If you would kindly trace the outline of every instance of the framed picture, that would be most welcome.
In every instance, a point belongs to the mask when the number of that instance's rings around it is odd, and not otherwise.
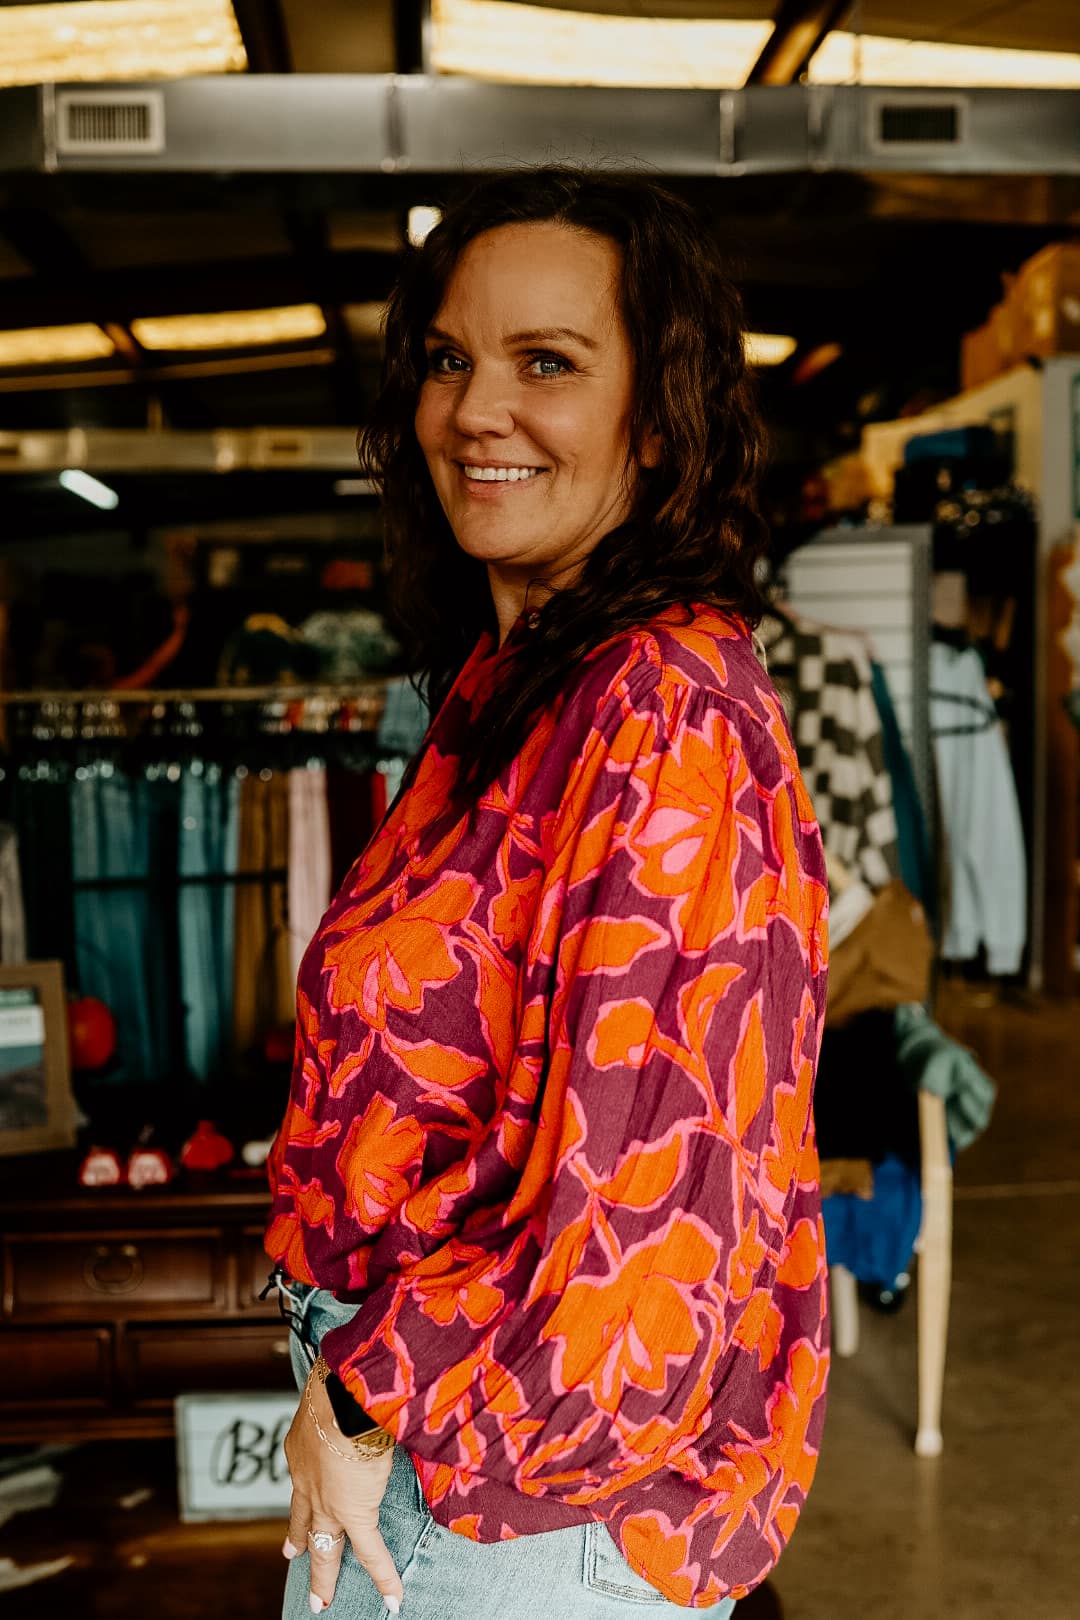
[[[76,1111],[71,1088],[67,1019],[62,964],[58,961],[42,961],[16,965],[0,965],[0,1156],[74,1146]]]

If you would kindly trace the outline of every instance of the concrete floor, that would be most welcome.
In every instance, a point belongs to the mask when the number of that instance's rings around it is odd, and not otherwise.
[[[961,985],[945,985],[938,1010],[942,1023],[975,1049],[1001,1089],[992,1127],[957,1163],[951,1329],[943,1417],[945,1453],[933,1462],[914,1457],[916,1315],[912,1298],[895,1317],[862,1310],[860,1349],[853,1360],[835,1362],[822,1462],[803,1521],[769,1585],[741,1606],[738,1620],[842,1620],[1072,1620],[1080,1616],[1080,1384],[1075,1367],[1080,1330],[1080,1011],[1021,996],[998,1004]],[[279,1611],[281,1525],[182,1526],[176,1521],[172,1445],[88,1446],[58,1461],[67,1483],[54,1505],[0,1519],[0,1613],[50,1620],[190,1620],[272,1620]],[[70,1557],[67,1568],[18,1590],[3,1591],[3,1558],[26,1564]]]
[[[860,1347],[854,1359],[834,1361],[822,1462],[801,1524],[773,1579],[787,1620],[1073,1620],[1080,1615],[1080,1381],[1080,1010],[1021,997],[990,1007],[978,992],[946,984],[937,1010],[940,1021],[974,1050],[1000,1088],[991,1128],[956,1161],[952,1301],[943,1413],[944,1456],[919,1460],[912,1450],[916,1408],[916,1317],[913,1299],[893,1318],[862,1309]]]

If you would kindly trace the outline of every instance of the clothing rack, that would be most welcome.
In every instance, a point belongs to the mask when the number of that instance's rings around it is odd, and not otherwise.
[[[885,671],[928,827],[935,825],[933,743],[931,734],[929,685],[933,530],[928,524],[855,530],[838,528],[826,529],[786,558],[781,573],[785,600],[792,608],[821,623],[867,637]]]
[[[283,686],[139,689],[135,690],[21,690],[0,692],[0,740],[11,763],[32,771],[35,757],[43,768],[76,762],[85,768],[96,759],[140,768],[199,758],[227,767],[292,767],[322,759],[359,766],[398,756],[392,737],[380,735],[394,679],[378,677],[345,685],[313,684]]]
[[[57,704],[61,705],[124,704],[171,706],[186,703],[210,703],[287,704],[314,699],[340,703],[384,696],[389,681],[389,677],[370,677],[361,682],[341,686],[318,684],[285,686],[136,689],[54,690],[37,689],[0,691],[0,706]]]
[[[868,637],[875,657],[884,666],[928,826],[935,826],[933,740],[930,722],[930,675],[932,531],[928,525],[869,530],[828,529],[787,558],[781,574],[786,600],[792,608],[822,623]],[[923,1214],[918,1244],[918,1413],[915,1451],[922,1457],[938,1456],[942,1450],[941,1416],[951,1280],[952,1174],[943,1101],[924,1089],[918,1098]],[[834,1349],[841,1357],[855,1354],[859,1338],[857,1280],[845,1266],[830,1267]]]

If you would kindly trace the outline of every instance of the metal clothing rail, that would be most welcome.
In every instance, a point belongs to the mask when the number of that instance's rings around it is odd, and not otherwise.
[[[0,691],[0,706],[49,704],[72,706],[121,704],[170,705],[185,703],[248,703],[252,704],[289,703],[320,699],[341,704],[384,696],[390,677],[372,677],[348,686],[314,685],[228,688],[214,687],[207,688],[58,690],[24,690]]]

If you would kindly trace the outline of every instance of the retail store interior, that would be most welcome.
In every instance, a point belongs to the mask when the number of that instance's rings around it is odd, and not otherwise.
[[[644,171],[697,204],[741,288],[771,456],[765,480],[771,608],[760,628],[830,859],[832,977],[816,1104],[831,1288],[833,1360],[821,1464],[791,1544],[735,1620],[1071,1620],[1080,1610],[1080,1385],[1073,1362],[1080,1316],[1080,10],[1062,0],[817,2],[424,0],[0,0],[0,1606],[0,1614],[264,1618],[280,1613],[288,1490],[279,1443],[292,1389],[286,1327],[265,1291],[266,1156],[289,1094],[297,965],[331,895],[388,810],[428,724],[388,607],[379,503],[354,442],[379,384],[384,306],[403,260],[471,175],[554,160]],[[220,1458],[225,1413],[235,1456]]]

